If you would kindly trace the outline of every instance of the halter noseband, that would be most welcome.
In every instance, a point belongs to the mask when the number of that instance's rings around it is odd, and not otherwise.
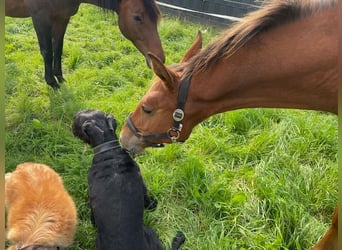
[[[151,139],[162,139],[169,138],[173,144],[179,139],[181,130],[182,130],[183,124],[181,123],[185,116],[184,112],[184,108],[187,98],[190,84],[191,76],[189,75],[182,80],[180,84],[176,108],[173,113],[173,125],[167,132],[161,133],[143,135],[142,133],[137,130],[131,119],[131,114],[128,116],[126,121],[129,128],[134,135],[140,139],[147,143],[152,147],[163,147],[163,144],[158,144],[150,142]]]

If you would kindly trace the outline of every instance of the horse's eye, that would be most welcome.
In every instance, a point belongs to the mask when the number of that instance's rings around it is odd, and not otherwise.
[[[142,109],[144,113],[149,114],[153,113],[152,112],[152,109],[146,106],[147,105],[142,105]]]
[[[142,16],[140,16],[136,15],[135,17],[134,15],[134,20],[139,23],[143,23],[143,19]]]

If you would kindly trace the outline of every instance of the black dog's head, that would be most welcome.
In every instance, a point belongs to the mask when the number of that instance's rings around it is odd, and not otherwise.
[[[83,141],[89,144],[93,147],[95,147],[100,144],[113,140],[117,140],[117,136],[115,132],[117,125],[117,123],[113,116],[97,110],[86,110],[77,112],[74,118],[74,122],[72,126],[72,130],[74,135]]]

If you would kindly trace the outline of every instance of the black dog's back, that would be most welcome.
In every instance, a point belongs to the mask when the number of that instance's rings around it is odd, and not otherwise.
[[[121,149],[116,149],[114,154],[111,152],[103,153],[101,159],[96,159],[100,157],[94,157],[93,163],[88,176],[89,190],[91,207],[94,214],[95,223],[98,231],[97,249],[148,249],[144,240],[143,214],[144,210],[144,185],[138,168],[130,159],[126,152]],[[162,249],[159,241],[153,243],[161,247],[155,249]]]

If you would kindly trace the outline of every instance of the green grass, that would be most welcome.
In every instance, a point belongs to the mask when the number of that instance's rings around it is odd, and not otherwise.
[[[293,110],[248,109],[213,116],[196,127],[188,141],[182,145],[170,145],[162,149],[148,149],[146,153],[136,159],[140,166],[146,183],[152,195],[159,201],[157,211],[145,213],[145,223],[155,229],[166,246],[170,246],[170,241],[177,230],[182,230],[187,238],[184,249],[307,249],[323,235],[329,225],[332,213],[337,201],[338,170],[337,165],[337,117],[325,113]],[[81,5],[80,11],[71,20],[65,38],[63,59],[64,75],[67,80],[59,91],[53,91],[44,81],[43,75],[44,69],[31,19],[18,19],[6,18],[5,49],[6,91],[5,104],[6,126],[6,172],[12,171],[20,162],[33,161],[48,164],[61,174],[65,184],[77,204],[79,221],[75,244],[69,249],[94,249],[95,232],[90,222],[87,189],[87,175],[92,159],[92,150],[73,136],[70,129],[76,112],[85,108],[98,109],[113,114],[119,123],[118,132],[129,114],[149,87],[152,73],[146,66],[144,59],[129,41],[122,36],[118,29],[116,16],[103,13],[93,6]],[[204,31],[204,45],[219,33],[216,29],[165,17],[160,25],[159,30],[167,58],[167,65],[178,62],[195,37],[198,30]]]

